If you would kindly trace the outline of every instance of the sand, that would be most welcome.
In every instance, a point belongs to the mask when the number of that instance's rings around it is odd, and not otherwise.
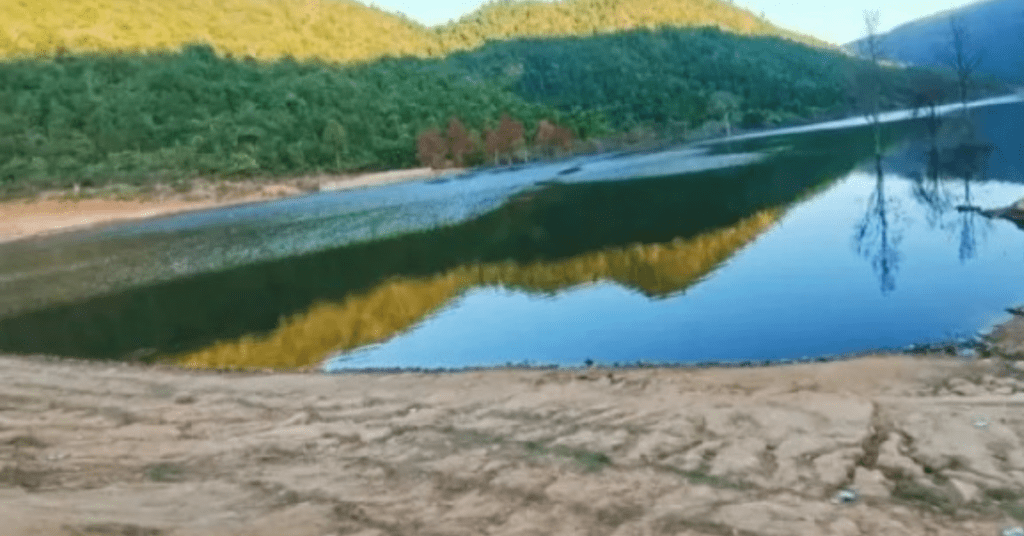
[[[535,371],[507,370],[440,375],[223,374],[21,357],[0,358],[0,515],[4,535],[301,536],[350,535],[807,535],[994,535],[1024,514],[1018,499],[1024,495],[1024,385],[1020,371],[999,360],[966,361],[949,357],[874,356],[842,362],[752,369]],[[836,493],[856,489],[855,499],[845,504]]]

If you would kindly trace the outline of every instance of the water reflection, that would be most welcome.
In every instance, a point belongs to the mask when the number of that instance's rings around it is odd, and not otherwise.
[[[882,157],[878,154],[875,159],[875,186],[868,200],[866,212],[856,227],[854,236],[855,248],[858,253],[868,259],[879,280],[880,291],[884,294],[892,292],[896,285],[896,276],[901,258],[899,247],[902,237],[902,225],[904,221],[900,216],[898,200],[888,196],[885,187],[885,174],[882,167]]]
[[[738,140],[710,152],[732,150],[729,167],[710,169],[695,160],[706,152],[691,150],[575,161],[573,174],[538,176],[532,169],[481,175],[472,180],[378,192],[358,198],[358,209],[342,213],[325,205],[356,201],[342,195],[276,207],[277,221],[250,214],[254,228],[221,221],[211,236],[199,222],[180,236],[163,233],[153,245],[144,232],[107,247],[183,250],[195,245],[195,257],[222,246],[254,250],[202,268],[154,278],[129,250],[94,268],[113,271],[124,258],[141,276],[67,302],[0,310],[0,351],[105,358],[167,359],[189,366],[227,368],[292,368],[312,365],[338,350],[360,349],[358,362],[374,366],[381,354],[400,355],[403,366],[435,366],[442,353],[447,366],[469,366],[528,355],[567,365],[607,357],[624,363],[651,355],[668,363],[699,359],[779,358],[849,351],[932,340],[964,325],[977,327],[1008,304],[1006,288],[1019,288],[1019,272],[1004,259],[1018,254],[1003,228],[989,223],[975,209],[1016,190],[1003,182],[1016,161],[1008,162],[1008,141],[998,138],[995,151],[973,150],[961,143],[939,143],[919,123],[888,126],[899,150],[874,160],[874,139],[868,128]],[[929,300],[939,291],[950,304],[966,286],[972,290],[952,324]],[[402,226],[350,236],[354,231],[396,218]],[[624,179],[633,166],[662,176]],[[979,112],[978,140],[993,125]],[[870,175],[850,172],[867,160]],[[298,249],[279,248],[283,241],[307,244]],[[596,172],[615,164],[615,178]],[[59,261],[71,265],[79,260],[71,253]],[[202,260],[183,255],[182,261],[199,266]],[[926,133],[916,142],[906,142],[913,133]],[[988,227],[993,228],[991,244],[984,243]],[[664,165],[682,174],[665,175]]]
[[[862,132],[835,132],[801,141],[802,150],[779,153],[749,165],[669,177],[571,184],[552,183],[509,198],[498,208],[456,224],[423,231],[139,287],[0,319],[0,350],[100,358],[171,358],[197,366],[254,368],[303,366],[318,361],[329,351],[384,340],[418,322],[469,287],[494,285],[550,293],[594,281],[612,281],[655,297],[682,292],[775,223],[785,207],[820,190],[849,172],[870,146]],[[792,145],[794,140],[771,141]]]

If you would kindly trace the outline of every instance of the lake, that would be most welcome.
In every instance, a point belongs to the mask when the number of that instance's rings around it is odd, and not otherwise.
[[[193,367],[282,369],[322,365],[328,371],[380,369],[453,369],[500,366],[675,365],[798,360],[961,340],[1008,318],[1004,308],[1024,302],[1024,231],[1008,221],[989,219],[967,207],[996,208],[1024,197],[1024,104],[1006,101],[975,106],[964,121],[955,106],[939,123],[896,115],[882,129],[887,154],[875,159],[873,131],[858,121],[793,129],[659,151],[597,155],[348,192],[333,192],[118,225],[0,245],[0,351],[107,359],[167,361]]]

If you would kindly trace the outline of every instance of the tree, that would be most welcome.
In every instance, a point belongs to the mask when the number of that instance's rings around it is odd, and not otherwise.
[[[915,118],[919,114],[921,109],[925,109],[927,113],[926,118],[931,140],[934,146],[937,137],[939,125],[939,117],[937,111],[938,105],[942,103],[946,95],[946,84],[943,78],[935,72],[927,71],[918,75],[913,79],[910,98]]]
[[[861,42],[861,54],[870,62],[865,69],[857,73],[855,84],[856,95],[863,111],[871,123],[874,130],[876,155],[880,155],[882,150],[880,118],[882,91],[882,73],[881,69],[882,49],[881,38],[879,34],[880,14],[879,10],[864,10],[863,15],[865,31],[865,37]]]
[[[462,168],[465,164],[466,158],[474,149],[474,144],[469,132],[461,120],[456,117],[451,117],[447,130],[448,146],[449,151],[454,167]]]
[[[949,42],[943,59],[956,73],[961,102],[965,113],[967,109],[967,100],[969,91],[973,83],[973,79],[976,71],[983,59],[983,51],[974,49],[971,40],[971,36],[965,22],[956,16],[950,16],[950,27]]]
[[[725,127],[727,136],[731,136],[733,117],[740,111],[740,99],[735,95],[726,91],[718,91],[711,95],[708,108],[713,115],[721,118]]]
[[[507,157],[511,161],[514,152],[525,145],[525,129],[522,123],[514,119],[507,113],[503,113],[496,129],[486,132],[486,153],[492,158],[497,166],[502,157]]]
[[[445,159],[447,152],[447,144],[439,131],[435,128],[431,128],[421,133],[417,141],[417,156],[420,163],[424,166],[430,167],[434,169],[442,169],[445,165]]]
[[[547,155],[553,155],[556,150],[564,152],[568,152],[571,148],[573,137],[572,131],[564,127],[558,125],[546,119],[539,121],[534,140],[534,147],[538,150]]]
[[[347,150],[348,143],[347,134],[343,126],[336,119],[330,119],[325,126],[322,139],[326,152],[334,158],[334,166],[336,171],[340,171],[343,167],[343,157]]]

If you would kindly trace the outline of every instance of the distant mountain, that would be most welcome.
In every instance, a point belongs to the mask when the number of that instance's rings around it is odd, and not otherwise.
[[[983,55],[979,71],[1013,82],[1024,82],[1024,3],[1020,0],[987,0],[954,10],[946,11],[900,26],[883,36],[883,49],[889,59],[919,65],[940,66],[947,65],[945,57],[948,53],[951,33],[950,20],[954,17],[963,24],[969,34],[969,42],[974,51],[981,51]],[[845,45],[846,50],[856,54],[860,52],[861,40]]]
[[[456,22],[437,29],[447,49],[470,49],[492,40],[504,40],[513,38],[587,36],[639,29],[714,27],[733,34],[783,37],[821,47],[830,47],[828,43],[783,29],[763,18],[723,0],[525,0],[515,1],[505,0],[488,3]]]

